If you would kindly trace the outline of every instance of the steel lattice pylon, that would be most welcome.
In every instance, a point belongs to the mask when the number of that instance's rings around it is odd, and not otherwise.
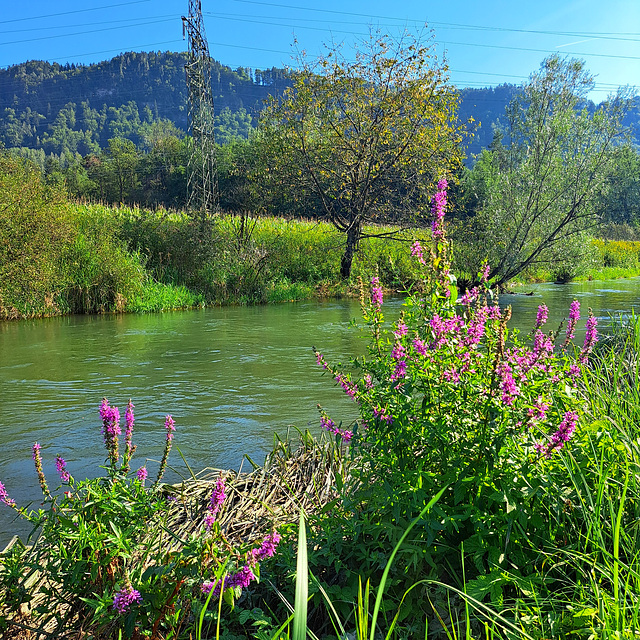
[[[189,56],[185,67],[187,84],[189,95],[189,113],[190,143],[187,186],[188,192],[188,208],[194,212],[198,212],[203,220],[217,211],[218,207],[214,136],[214,105],[211,84],[211,64],[202,15],[200,0],[189,0],[189,8],[188,17],[182,17],[184,33],[188,34]]]

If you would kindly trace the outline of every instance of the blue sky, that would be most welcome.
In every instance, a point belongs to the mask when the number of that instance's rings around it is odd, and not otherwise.
[[[229,66],[257,68],[295,66],[293,41],[312,57],[323,51],[323,43],[344,42],[346,47],[373,26],[397,35],[402,29],[423,30],[425,24],[432,30],[439,54],[446,53],[453,83],[461,87],[481,87],[507,82],[519,84],[538,68],[542,59],[553,52],[584,59],[590,72],[596,76],[596,90],[590,96],[598,102],[619,85],[640,85],[640,0],[486,0],[482,3],[465,0],[442,2],[407,0],[395,3],[381,0],[326,0],[322,3],[306,0],[201,0],[211,56]],[[0,0],[0,68],[30,59],[80,63],[98,62],[125,51],[185,51],[180,15],[187,14],[188,0],[88,0],[82,3],[68,0],[16,2]]]

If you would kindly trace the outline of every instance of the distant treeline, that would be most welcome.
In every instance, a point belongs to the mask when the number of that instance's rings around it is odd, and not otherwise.
[[[143,139],[142,125],[162,119],[170,120],[177,128],[187,130],[188,97],[184,69],[186,53],[139,53],[129,52],[107,61],[87,66],[31,61],[0,70],[0,143],[7,148],[23,147],[42,150],[47,154],[77,153],[84,155],[104,149],[112,137],[124,137],[139,145]],[[234,70],[214,60],[212,64],[212,89],[217,112],[223,120],[238,120],[237,135],[246,135],[246,126],[256,117],[264,101],[269,95],[283,91],[287,84],[287,72],[282,69],[255,70],[240,68]]]

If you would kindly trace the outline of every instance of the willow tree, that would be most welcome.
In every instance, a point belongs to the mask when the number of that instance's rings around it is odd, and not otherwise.
[[[628,90],[620,89],[597,108],[591,108],[586,98],[594,85],[594,79],[586,70],[583,61],[552,55],[543,61],[539,71],[534,74],[506,109],[506,126],[496,136],[490,149],[482,153],[474,170],[482,187],[482,209],[469,227],[465,228],[463,241],[471,244],[469,264],[458,265],[475,274],[485,258],[491,266],[490,277],[496,286],[503,285],[527,268],[544,266],[554,271],[558,279],[568,279],[574,275],[576,266],[589,243],[585,233],[598,223],[598,205],[607,191],[609,179],[619,158],[620,145],[626,138],[622,119],[629,106]]]
[[[450,83],[447,65],[435,55],[434,44],[407,35],[397,38],[373,33],[369,38],[356,44],[354,59],[348,60],[342,46],[329,49],[326,54],[313,61],[301,55],[298,71],[292,75],[292,84],[280,100],[273,100],[261,118],[262,137],[273,151],[269,175],[297,197],[306,194],[320,210],[313,213],[326,218],[346,236],[340,274],[345,278],[350,275],[352,260],[360,240],[377,233],[365,233],[364,224],[379,222],[404,223],[423,210],[436,181],[460,165],[462,128],[457,121],[458,95]]]

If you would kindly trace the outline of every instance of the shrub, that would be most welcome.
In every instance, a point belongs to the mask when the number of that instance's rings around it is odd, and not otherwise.
[[[169,529],[169,506],[176,498],[160,484],[167,465],[175,430],[173,418],[167,415],[165,448],[156,477],[149,488],[145,487],[148,476],[146,465],[131,473],[131,460],[136,448],[133,442],[134,415],[132,402],[127,406],[125,435],[121,443],[120,412],[104,399],[100,409],[108,475],[92,480],[76,481],[70,474],[65,461],[58,456],[55,464],[62,484],[60,494],[50,491],[45,477],[39,443],[33,445],[33,457],[44,500],[43,507],[34,513],[18,507],[0,482],[0,501],[31,522],[39,538],[32,552],[18,548],[0,563],[0,593],[5,592],[5,604],[16,613],[24,602],[34,601],[36,615],[44,616],[43,625],[55,620],[59,632],[80,615],[99,637],[118,638],[121,631],[128,638],[149,634],[155,638],[165,635],[194,632],[201,612],[203,619],[210,599],[223,597],[230,605],[252,581],[259,579],[259,562],[273,555],[279,540],[277,532],[270,533],[258,547],[244,545],[241,549],[232,546],[221,531],[217,518],[225,499],[225,481],[222,474],[216,483],[205,511],[200,527],[185,541]],[[31,578],[36,571],[42,572],[44,578],[35,583]]]
[[[541,565],[549,548],[566,543],[566,502],[575,492],[565,476],[563,458],[568,443],[581,440],[585,430],[577,382],[597,339],[595,318],[589,315],[585,344],[575,352],[571,341],[579,315],[579,302],[573,302],[562,345],[554,344],[559,332],[543,333],[548,309],[540,306],[535,327],[525,342],[507,327],[511,310],[500,311],[486,282],[488,266],[477,277],[484,284],[459,299],[449,263],[450,249],[442,226],[446,197],[444,181],[434,199],[433,245],[429,250],[416,241],[412,251],[425,276],[421,290],[406,299],[400,319],[387,331],[383,315],[383,293],[376,277],[362,312],[371,334],[367,357],[355,359],[350,370],[330,365],[317,353],[318,361],[359,405],[360,417],[352,426],[337,424],[323,412],[320,424],[348,443],[357,462],[342,497],[350,520],[324,519],[318,525],[322,530],[315,542],[315,571],[326,577],[332,565],[339,577],[329,589],[339,599],[354,600],[358,577],[374,576],[409,524],[443,485],[448,487],[438,503],[416,526],[411,543],[399,551],[405,561],[390,574],[397,603],[403,601],[399,618],[409,625],[417,619],[425,620],[428,599],[439,599],[429,586],[403,593],[420,579],[454,586],[481,600],[488,596],[502,611],[508,598],[514,598],[528,581],[540,585]]]
[[[69,250],[75,239],[75,232],[72,226],[66,201],[61,191],[46,186],[42,182],[39,170],[28,162],[0,152],[0,267],[0,319],[38,315],[50,315],[65,311],[61,297],[65,287],[64,266]]]

